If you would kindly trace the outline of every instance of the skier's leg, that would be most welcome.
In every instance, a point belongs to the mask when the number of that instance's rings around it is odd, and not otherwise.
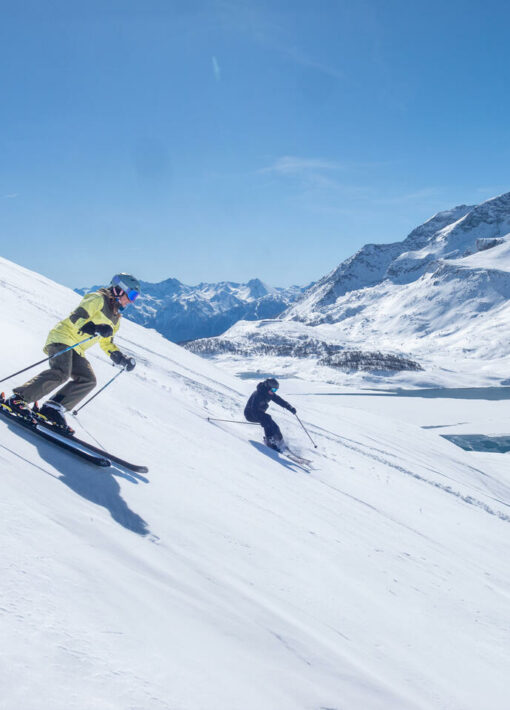
[[[51,398],[52,402],[59,404],[66,410],[71,410],[85,397],[94,389],[97,383],[95,375],[91,366],[87,359],[73,351],[72,358],[71,381],[66,384]]]
[[[71,375],[72,363],[72,351],[68,351],[60,355],[49,360],[49,369],[40,373],[24,384],[13,389],[14,394],[18,396],[27,403],[33,402],[47,395],[58,386],[68,380]],[[69,346],[64,344],[52,344],[47,347],[48,356],[54,355]]]
[[[271,416],[266,413],[260,414],[260,422],[264,429],[265,434],[265,438],[269,445],[273,445],[278,449],[283,439],[281,432],[278,426],[271,417]]]

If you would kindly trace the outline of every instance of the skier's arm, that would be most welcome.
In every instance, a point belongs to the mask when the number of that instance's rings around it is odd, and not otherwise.
[[[78,332],[88,321],[94,320],[94,316],[99,312],[100,312],[103,306],[103,296],[96,292],[85,295],[84,297],[78,306],[70,315],[69,320]]]
[[[130,372],[136,366],[136,360],[132,357],[127,356],[118,348],[114,342],[114,336],[118,330],[120,325],[118,322],[113,329],[113,336],[106,338],[102,338],[99,343],[104,352],[108,355],[114,364],[124,367]]]
[[[109,331],[109,334],[104,333],[105,337],[100,337],[99,343],[104,352],[110,357],[111,353],[118,350],[117,346],[113,342],[113,336],[118,329],[118,325],[113,327],[104,323],[94,323],[95,318],[100,321],[102,311],[104,304],[104,297],[98,292],[86,294],[76,309],[69,315],[69,320],[79,333],[93,335],[101,335],[100,330]]]
[[[99,344],[102,349],[107,355],[111,357],[112,353],[116,352],[120,352],[119,348],[115,344],[113,341],[113,336],[106,338],[100,338]]]
[[[112,356],[112,354],[117,353],[122,354],[120,350],[114,342],[114,337],[120,326],[119,322],[113,326],[113,332],[111,336],[105,338],[101,338],[99,342],[100,346],[105,353],[117,364],[118,364]]]
[[[270,398],[275,402],[275,403],[284,408],[290,411],[294,414],[296,413],[296,409],[286,401],[282,398],[275,394]]]

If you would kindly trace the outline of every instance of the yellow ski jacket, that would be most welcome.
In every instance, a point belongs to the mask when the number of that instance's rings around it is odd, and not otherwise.
[[[113,338],[120,326],[120,314],[115,306],[115,302],[107,289],[102,289],[86,294],[76,309],[71,313],[69,317],[59,322],[50,332],[43,350],[48,354],[47,347],[52,344],[74,345],[89,336],[78,332],[86,322],[91,321],[97,324],[106,324],[111,326],[113,330],[113,335],[107,338],[95,337],[82,345],[75,348],[75,352],[83,357],[86,350],[99,342],[102,349],[108,355],[120,349],[113,343]]]

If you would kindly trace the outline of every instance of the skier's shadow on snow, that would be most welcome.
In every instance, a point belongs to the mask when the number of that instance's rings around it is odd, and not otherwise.
[[[136,473],[124,471],[113,463],[111,467],[97,467],[84,461],[25,431],[20,431],[20,427],[11,423],[7,424],[18,435],[35,445],[41,458],[62,475],[58,479],[76,493],[87,500],[108,510],[112,518],[126,529],[143,536],[150,534],[147,522],[140,516],[131,510],[120,494],[120,487],[115,477],[124,478],[137,485],[139,481],[148,483],[148,479]],[[50,475],[55,475],[50,471],[45,471]]]
[[[279,463],[290,470],[295,473],[297,464],[288,460],[283,457],[279,456],[278,452],[273,450],[261,443],[253,440],[249,440],[249,443],[256,449],[270,458]]]

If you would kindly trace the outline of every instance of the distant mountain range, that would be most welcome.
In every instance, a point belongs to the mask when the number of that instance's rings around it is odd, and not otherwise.
[[[414,230],[402,241],[389,244],[368,244],[311,287],[276,319],[253,323],[239,322],[220,337],[190,343],[187,347],[195,352],[219,358],[258,359],[267,370],[267,357],[315,359],[316,363],[346,369],[374,369],[374,352],[378,364],[389,358],[382,369],[419,369],[424,361],[449,353],[455,357],[501,358],[510,355],[510,192],[477,205],[462,205],[436,215]]]
[[[275,371],[275,360],[293,368],[295,361],[306,361],[338,370],[397,371],[426,369],[426,364],[447,354],[456,358],[504,358],[510,355],[508,328],[510,319],[510,192],[476,205],[463,205],[438,213],[399,242],[366,245],[310,287],[271,288],[255,278],[246,284],[226,282],[188,286],[173,278],[159,283],[142,282],[143,294],[126,312],[126,317],[142,325],[153,328],[172,341],[184,343],[189,350],[202,355],[240,364],[250,359],[250,369]],[[80,294],[92,289],[76,289]]]
[[[188,286],[173,277],[158,283],[141,282],[142,294],[136,302],[125,311],[126,318],[144,326],[154,329],[173,342],[180,342],[219,335],[228,329],[239,320],[255,320],[276,318],[302,295],[305,289],[298,286],[286,288],[275,288],[268,286],[258,279],[254,279],[245,284],[231,282],[209,283],[201,283],[196,286]],[[77,293],[83,294],[100,287],[98,284],[91,287],[75,289]]]

